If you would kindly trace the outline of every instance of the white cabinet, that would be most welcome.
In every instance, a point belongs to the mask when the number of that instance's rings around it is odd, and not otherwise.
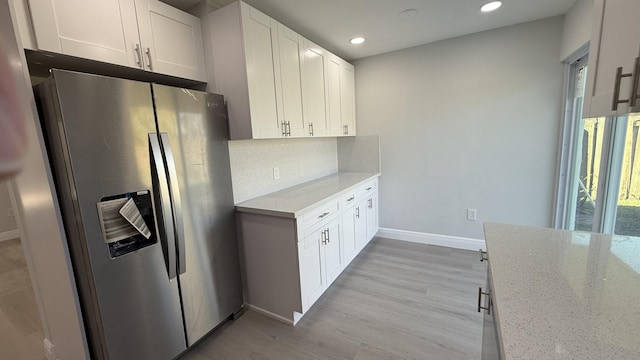
[[[31,15],[36,41],[37,49],[130,67],[135,67],[168,75],[201,81],[206,81],[201,25],[199,19],[156,0],[29,0]]]
[[[586,89],[583,112],[583,117],[613,116],[626,114],[631,112],[640,111],[640,90],[638,85],[640,81],[640,24],[637,20],[640,9],[640,1],[634,0],[596,0],[594,6],[595,14],[591,39]],[[636,107],[630,107],[630,100],[636,101]]]
[[[341,108],[340,106],[341,123],[343,130],[343,135],[348,136],[356,136],[356,124],[355,101],[355,79],[354,66],[344,61],[340,61],[340,100]]]
[[[372,226],[368,227],[370,218],[377,232],[377,206],[366,207],[374,203],[377,196],[377,177],[346,188],[298,212],[265,211],[265,209],[246,206],[247,202],[238,205],[237,213],[245,305],[258,311],[292,324],[296,323],[313,305],[375,234]],[[292,195],[285,195],[287,202],[300,203],[298,197],[306,198],[305,189],[296,187]],[[318,186],[311,186],[310,191],[317,191]],[[260,197],[256,204],[265,204]],[[281,198],[266,195],[270,199]]]
[[[329,135],[328,130],[327,103],[327,87],[325,87],[325,82],[327,78],[327,64],[328,52],[317,45],[308,40],[304,39],[303,43],[302,68],[302,89],[304,116],[304,120],[308,127],[310,136],[325,136]]]
[[[231,139],[256,139],[290,137],[331,136],[355,135],[355,104],[353,66],[345,61],[307,40],[289,28],[243,2],[234,2],[210,14],[212,45],[212,54],[217,92],[224,93],[228,103]]]

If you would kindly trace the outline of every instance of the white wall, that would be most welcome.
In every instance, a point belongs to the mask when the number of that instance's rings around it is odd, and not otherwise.
[[[589,43],[591,35],[592,25],[594,14],[593,15],[594,0],[577,0],[567,14],[565,15],[560,56],[560,60],[564,61],[583,48]]]
[[[334,173],[338,171],[337,148],[336,138],[316,138],[312,139],[252,140],[244,140],[230,141],[229,146],[234,199],[236,203],[279,190]],[[276,181],[273,177],[273,167],[279,167],[280,178]]]
[[[558,133],[560,120],[563,78],[563,67],[558,60],[563,21],[562,16],[484,32],[367,58],[356,61],[356,94],[358,135],[379,134],[382,166],[380,184],[380,226],[386,228],[471,238],[483,238],[482,221],[488,221],[545,226],[551,224]],[[478,222],[466,220],[466,208],[477,208]]]
[[[7,184],[5,183],[0,183],[0,234],[10,232],[17,230],[17,227],[14,216],[8,216],[8,209],[12,208],[11,202],[8,191]]]

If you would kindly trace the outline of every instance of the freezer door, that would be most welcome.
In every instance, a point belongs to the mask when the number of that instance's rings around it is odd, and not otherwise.
[[[223,96],[190,90],[154,85],[153,91],[159,130],[166,158],[176,217],[176,235],[178,239],[179,276],[188,345],[190,346],[241,307],[242,296],[239,267],[227,137],[227,126]]]
[[[80,288],[83,313],[91,341],[92,359],[173,359],[187,348],[183,324],[177,278],[170,281],[162,245],[167,243],[155,220],[160,214],[160,193],[153,185],[151,169],[153,160],[149,135],[157,137],[150,85],[146,83],[54,70],[52,79],[38,88],[49,142],[49,147],[67,235],[72,251],[74,269]],[[129,197],[135,200],[151,236],[148,240],[143,235],[109,244],[105,243],[100,217],[100,203],[110,206]],[[117,214],[104,211],[104,218],[117,218]],[[167,181],[159,177],[157,181]]]

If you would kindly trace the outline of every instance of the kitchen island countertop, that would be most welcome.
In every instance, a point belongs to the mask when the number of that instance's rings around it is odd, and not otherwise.
[[[504,359],[578,359],[582,360],[599,359],[640,359],[640,238],[628,236],[617,236],[509,225],[485,223],[485,231],[490,271],[493,283],[494,306],[499,334],[502,340],[500,346]]]

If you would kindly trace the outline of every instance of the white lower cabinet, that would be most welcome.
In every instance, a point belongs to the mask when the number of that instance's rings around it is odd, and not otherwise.
[[[252,212],[245,207],[237,212],[245,304],[251,308],[294,325],[312,306],[373,237],[377,231],[378,218],[377,209],[377,178],[337,193],[298,214],[272,214],[262,211]]]

